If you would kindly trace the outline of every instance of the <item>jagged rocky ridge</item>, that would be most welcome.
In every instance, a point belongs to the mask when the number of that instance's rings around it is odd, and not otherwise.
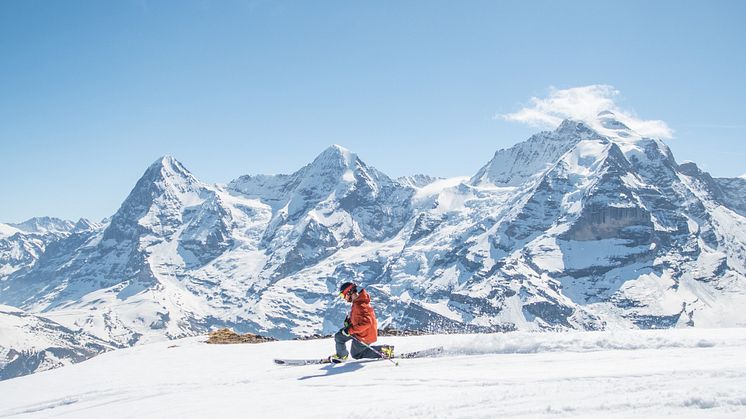
[[[381,327],[442,331],[476,331],[627,328],[745,325],[746,319],[739,308],[746,300],[746,192],[744,179],[715,179],[691,163],[679,165],[663,141],[641,137],[605,112],[594,127],[578,121],[564,121],[556,130],[544,132],[499,152],[471,178],[447,180],[421,176],[393,180],[338,145],[329,148],[308,165],[289,175],[243,176],[225,185],[205,185],[170,156],[150,166],[117,212],[102,226],[68,234],[47,244],[27,268],[12,270],[0,279],[0,301],[55,320],[72,329],[80,329],[118,346],[197,334],[218,326],[281,338],[330,333],[338,328],[346,309],[333,292],[341,281],[353,280],[365,285],[373,296]]]

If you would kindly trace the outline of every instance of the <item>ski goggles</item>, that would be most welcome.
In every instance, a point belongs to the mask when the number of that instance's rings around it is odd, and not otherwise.
[[[339,293],[339,297],[343,299],[347,298],[346,297],[350,292],[354,286],[355,285],[350,285],[347,287]]]

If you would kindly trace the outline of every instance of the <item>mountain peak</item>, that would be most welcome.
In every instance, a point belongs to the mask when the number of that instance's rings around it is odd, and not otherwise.
[[[178,161],[169,155],[165,155],[151,164],[136,184],[115,215],[105,233],[105,238],[116,237],[120,239],[132,239],[137,237],[139,227],[133,228],[132,226],[141,226],[148,223],[162,227],[171,222],[167,218],[176,219],[180,217],[179,208],[201,202],[200,193],[203,187],[202,183]],[[152,211],[159,214],[144,222],[142,218]],[[156,208],[152,209],[154,203]]]
[[[160,165],[172,164],[177,161],[174,157],[169,154],[166,154],[155,160],[153,164],[162,164]]]
[[[331,151],[339,153],[344,155],[349,154],[351,154],[350,150],[340,145],[336,144],[332,144],[332,145],[328,147],[326,151]]]
[[[90,220],[86,218],[81,218],[76,222],[75,227],[74,227],[76,231],[83,231],[92,230],[100,227],[102,225],[101,224],[93,222]]]
[[[568,135],[573,135],[579,133],[598,135],[598,134],[625,141],[639,139],[640,135],[635,132],[626,124],[611,110],[605,110],[598,113],[593,117],[581,119],[566,119],[553,131],[563,136]]]
[[[338,145],[332,145],[326,149],[320,154],[309,164],[294,174],[293,176],[300,175],[303,179],[300,184],[303,187],[310,187],[315,188],[318,184],[323,183],[335,184],[342,180],[347,181],[354,179],[354,173],[366,166],[359,159],[357,155]]]
[[[193,177],[192,175],[180,162],[170,155],[164,155],[153,162],[146,171],[146,175],[150,174],[149,179],[159,175],[164,178],[170,177],[175,175],[181,177]]]
[[[599,113],[597,116],[599,122],[602,127],[610,130],[621,131],[630,131],[630,128],[625,124],[619,120],[613,112],[607,110]]]
[[[192,190],[198,187],[200,183],[198,179],[176,159],[169,155],[164,155],[153,162],[146,170],[136,185],[134,189],[149,189],[154,187],[161,190],[174,188],[181,191]]]
[[[199,189],[200,183],[198,179],[176,159],[169,155],[164,155],[153,162],[147,169],[134,188],[133,192],[141,189],[153,191],[148,193],[150,195],[158,194],[162,191],[168,189],[174,190],[180,193],[190,192]]]
[[[405,176],[397,178],[396,181],[403,185],[412,187],[417,188],[421,188],[439,180],[443,180],[443,178],[422,174],[417,174],[409,176]]]
[[[356,154],[341,146],[335,144],[327,148],[320,154],[309,164],[291,176],[299,178],[298,189],[320,189],[337,188],[333,185],[343,185],[354,181],[356,172],[368,170],[366,165],[360,160]]]
[[[24,232],[44,234],[51,233],[64,233],[69,232],[73,229],[75,224],[72,221],[59,219],[60,218],[46,217],[35,217],[18,224],[8,224],[11,226]]]
[[[313,166],[320,166],[328,167],[331,165],[337,167],[341,166],[342,167],[351,168],[358,155],[339,145],[335,144],[330,146],[317,156],[311,164]]]
[[[517,144],[510,148],[498,150],[490,161],[469,181],[471,185],[490,184],[497,186],[519,186],[523,184],[529,179],[542,173],[552,165],[556,163],[562,155],[583,140],[601,138],[600,134],[583,121],[571,119],[566,119],[553,131],[545,131],[532,136],[527,140]]]
[[[597,133],[585,122],[580,120],[570,119],[565,119],[553,132],[558,135],[552,137],[555,139],[561,140],[568,136],[579,137],[585,138],[589,136],[593,136]]]

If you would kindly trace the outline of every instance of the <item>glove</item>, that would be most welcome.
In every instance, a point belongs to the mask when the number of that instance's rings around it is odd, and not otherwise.
[[[349,330],[349,326],[345,327],[344,327],[339,330],[339,334],[340,332],[343,336],[348,337],[350,336]]]
[[[352,325],[351,321],[349,317],[346,317],[344,321],[344,328],[348,328],[352,326]]]

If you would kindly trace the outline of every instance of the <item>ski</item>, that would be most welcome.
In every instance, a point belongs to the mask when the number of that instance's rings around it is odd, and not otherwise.
[[[413,358],[434,357],[440,355],[444,350],[443,346],[435,347],[417,351],[402,354],[394,357],[395,358],[409,359]]]
[[[279,365],[297,366],[319,364],[327,364],[331,362],[327,359],[274,359],[274,362]]]
[[[431,348],[395,355],[392,359],[406,359],[430,357],[438,356],[445,349],[441,346]],[[274,359],[274,362],[279,365],[293,366],[297,366],[321,364],[330,364],[331,362],[327,359]],[[384,360],[389,358],[367,358],[367,359],[343,361],[333,363],[341,363],[359,361],[371,361]]]

